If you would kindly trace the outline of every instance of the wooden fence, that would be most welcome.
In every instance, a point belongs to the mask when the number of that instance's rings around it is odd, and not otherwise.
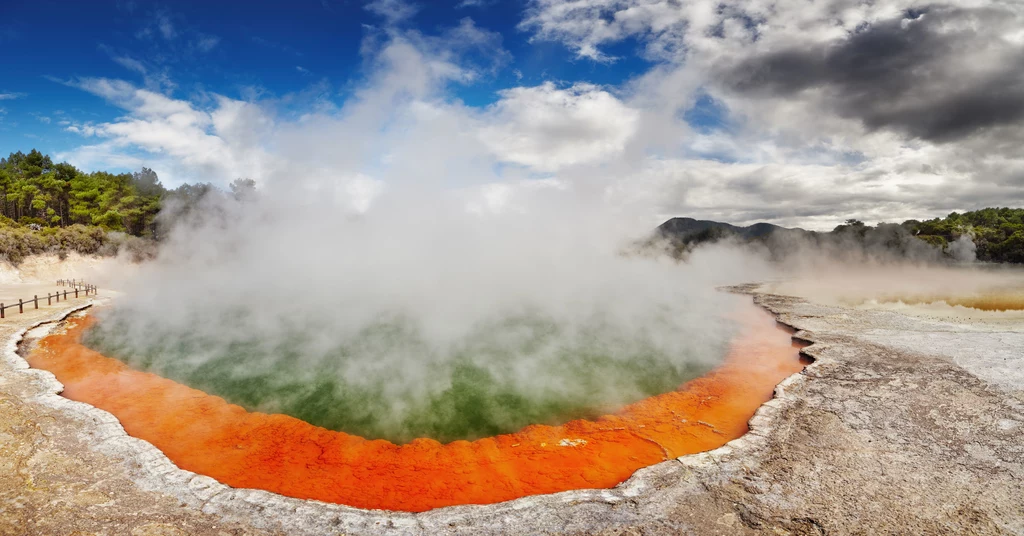
[[[57,286],[72,287],[71,290],[66,289],[52,294],[48,293],[46,297],[47,305],[52,305],[55,300],[58,304],[62,299],[66,301],[71,298],[79,298],[81,293],[83,297],[97,294],[97,287],[76,279],[68,280],[62,279],[57,281]],[[39,309],[40,296],[34,295],[32,299],[27,300],[19,299],[17,304],[6,305],[0,302],[0,319],[5,318],[7,309],[17,307],[19,314],[24,312],[24,308],[29,305],[32,305],[34,309]]]

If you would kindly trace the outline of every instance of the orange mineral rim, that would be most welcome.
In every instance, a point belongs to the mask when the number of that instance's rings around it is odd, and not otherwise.
[[[763,310],[750,308],[739,316],[744,327],[721,366],[673,391],[629,404],[616,413],[591,420],[575,420],[559,426],[533,425],[511,434],[445,444],[429,439],[417,439],[403,446],[325,429],[288,416],[251,412],[217,397],[150,373],[134,370],[81,344],[81,336],[93,321],[90,317],[68,319],[66,331],[45,337],[28,359],[30,366],[51,371],[64,386],[63,396],[108,411],[120,420],[128,434],[152,443],[182,469],[206,475],[233,487],[262,489],[292,497],[338,503],[361,508],[418,512],[445,506],[494,503],[526,496],[586,488],[610,488],[624,481],[637,470],[671,458],[713,449],[746,433],[748,421],[759,406],[771,398],[775,385],[803,368],[796,342]]]

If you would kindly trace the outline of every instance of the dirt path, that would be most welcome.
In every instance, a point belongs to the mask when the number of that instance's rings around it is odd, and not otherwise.
[[[261,491],[233,489],[177,469],[147,443],[127,437],[110,415],[54,395],[60,386],[45,372],[26,370],[10,344],[0,363],[0,534],[265,534],[275,528],[286,534],[476,534],[503,533],[628,534],[1024,534],[1024,374],[1024,325],[1014,323],[954,322],[876,311],[818,305],[783,296],[757,295],[757,300],[815,344],[805,350],[818,360],[805,373],[789,378],[751,422],[753,432],[712,452],[680,458],[645,469],[614,490],[587,490],[532,497],[485,507],[453,507],[414,515],[363,510],[280,497]],[[0,321],[0,340],[7,341],[33,322],[60,315],[53,307]],[[982,380],[994,364],[1000,367],[999,379]]]

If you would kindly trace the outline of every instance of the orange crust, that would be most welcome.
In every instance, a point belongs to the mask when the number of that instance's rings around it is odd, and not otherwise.
[[[108,411],[118,418],[129,434],[152,443],[181,468],[209,476],[232,487],[262,489],[297,498],[321,500],[363,508],[417,512],[450,505],[494,503],[531,495],[585,488],[610,488],[622,482],[638,469],[678,456],[714,449],[746,433],[748,420],[781,380],[803,369],[796,342],[766,313],[759,311],[742,314],[744,332],[733,343],[723,364],[705,376],[686,383],[679,390],[645,399],[594,421],[576,420],[560,426],[531,425],[516,433],[444,445],[431,439],[417,439],[403,446],[324,429],[285,415],[251,412],[213,396],[150,373],[133,370],[80,344],[81,335],[93,321],[90,317],[69,320],[67,332],[45,337],[28,359],[31,366],[50,371],[65,385],[64,396]]]

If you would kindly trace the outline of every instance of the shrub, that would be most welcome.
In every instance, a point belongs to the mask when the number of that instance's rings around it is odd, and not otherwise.
[[[0,256],[15,265],[20,263],[28,256],[45,252],[46,248],[45,238],[39,234],[20,227],[0,227]]]
[[[156,241],[119,232],[114,231],[106,233],[105,241],[102,247],[98,252],[100,255],[113,256],[120,254],[125,254],[132,262],[139,262],[155,258],[157,251]]]

